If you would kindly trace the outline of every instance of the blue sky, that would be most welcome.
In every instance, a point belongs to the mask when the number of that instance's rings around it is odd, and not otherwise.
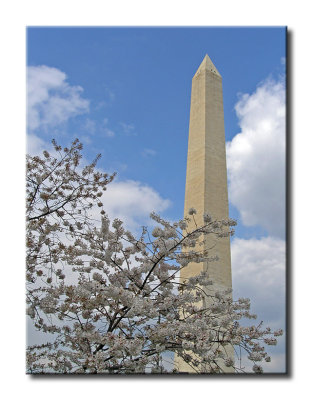
[[[283,71],[281,60],[285,55],[285,30],[277,28],[254,29],[244,28],[162,28],[28,28],[27,61],[29,66],[45,65],[56,68],[66,73],[70,85],[79,85],[84,89],[83,97],[90,100],[89,113],[67,121],[67,126],[55,130],[61,133],[50,134],[62,143],[68,142],[69,138],[89,136],[92,142],[85,146],[86,156],[92,158],[100,151],[103,157],[99,164],[104,168],[117,170],[119,179],[132,179],[151,184],[160,193],[170,199],[175,205],[170,211],[171,218],[180,218],[183,212],[184,185],[187,149],[191,79],[207,52],[223,77],[225,128],[226,141],[239,132],[238,122],[234,108],[239,93],[251,93],[261,81],[271,75],[276,76]],[[91,136],[85,122],[87,118],[96,124],[96,131],[102,128],[104,119],[108,119],[107,127],[116,134],[112,139],[103,134]],[[126,125],[130,129],[129,134],[125,132]]]
[[[284,209],[285,194],[284,177],[284,114],[285,28],[37,28],[27,28],[27,64],[29,68],[28,88],[31,92],[28,103],[29,109],[28,144],[32,153],[43,149],[54,138],[61,144],[66,145],[77,136],[85,145],[84,155],[89,161],[101,152],[100,169],[118,172],[116,183],[108,194],[108,210],[122,217],[133,227],[145,223],[148,213],[154,208],[167,218],[180,219],[183,214],[191,81],[204,56],[208,54],[223,78],[223,88],[230,203],[230,215],[238,220],[235,239],[232,244],[234,294],[254,298],[254,310],[266,321],[280,328],[284,321],[284,246],[285,232]],[[283,348],[280,344],[273,367],[277,372],[284,369]]]

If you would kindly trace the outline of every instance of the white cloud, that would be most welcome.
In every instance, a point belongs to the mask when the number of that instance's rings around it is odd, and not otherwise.
[[[84,130],[89,134],[93,135],[96,131],[96,122],[94,120],[87,118],[84,125]]]
[[[42,139],[37,136],[33,134],[29,134],[28,136],[27,134],[27,141],[26,146],[27,144],[27,154],[31,155],[32,156],[38,155],[44,151],[44,150],[48,150],[50,147],[50,145]]]
[[[113,137],[115,136],[115,132],[111,129],[108,128],[108,124],[109,120],[108,118],[104,118],[103,121],[103,126],[101,128],[102,131],[106,137]]]
[[[83,135],[80,139],[81,141],[84,145],[88,145],[92,143],[92,140],[90,136]]]
[[[269,326],[274,330],[281,328],[285,330],[285,252],[285,242],[280,239],[272,237],[265,237],[260,239],[241,239],[235,238],[232,243],[231,248],[233,283],[233,291],[234,299],[241,297],[247,297],[251,299],[251,312],[256,313],[258,317],[257,322],[264,321],[264,327]],[[278,338],[278,343],[277,347],[269,347],[268,351],[271,356],[272,362],[263,364],[264,371],[269,372],[285,372],[285,336]],[[243,364],[250,365],[247,359]],[[250,320],[247,324],[251,324]]]
[[[105,136],[109,137],[113,137],[115,136],[115,132],[108,128],[104,128],[104,132]]]
[[[65,73],[55,68],[44,66],[31,66],[27,68],[28,118],[28,127],[31,132],[39,128],[45,128],[52,127],[65,122],[70,118],[76,115],[88,112],[89,106],[89,101],[81,97],[83,89],[79,86],[71,86],[66,82],[67,77]]]
[[[147,148],[145,148],[142,153],[142,155],[145,157],[149,157],[154,156],[158,153],[155,150]]]
[[[123,132],[127,135],[131,135],[135,136],[136,134],[135,130],[135,126],[131,123],[128,123],[120,122],[121,128],[122,126]]]
[[[251,95],[243,94],[235,107],[241,130],[226,147],[229,182],[229,195],[231,203],[239,210],[243,224],[247,226],[259,225],[266,229],[270,235],[283,237],[285,232],[285,94],[284,83],[267,80]]]
[[[264,363],[263,366],[265,372],[268,373],[277,373],[277,372],[281,373],[285,373],[286,371],[286,357],[285,353],[280,353],[276,354],[271,355],[271,362],[269,363]]]
[[[241,297],[248,297],[252,299],[253,312],[256,312],[262,320],[265,315],[271,327],[278,328],[282,328],[281,324],[284,324],[285,302],[285,242],[280,239],[272,237],[265,237],[260,239],[245,239],[235,238],[232,243],[231,248],[233,282],[234,298]]]
[[[149,216],[152,211],[158,212],[162,212],[170,206],[170,201],[167,199],[163,199],[152,187],[136,181],[128,180],[129,181],[113,182],[107,186],[107,189],[102,198],[104,208],[111,219],[118,217],[125,223],[128,229],[133,230],[138,230],[143,225],[149,225],[151,222]]]

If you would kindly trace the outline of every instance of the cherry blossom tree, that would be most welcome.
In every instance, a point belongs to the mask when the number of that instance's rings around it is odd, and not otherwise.
[[[76,139],[69,148],[62,148],[53,140],[53,154],[44,151],[42,156],[27,156],[27,313],[36,329],[54,338],[50,342],[27,347],[27,372],[32,373],[79,373],[84,374],[109,373],[116,374],[177,372],[172,353],[186,362],[194,373],[224,373],[231,367],[234,372],[247,372],[236,363],[236,355],[244,350],[253,364],[252,372],[262,373],[261,361],[271,361],[263,345],[276,345],[276,337],[283,332],[257,326],[243,326],[238,322],[243,318],[252,319],[256,317],[249,312],[250,304],[248,299],[233,300],[230,291],[218,291],[206,273],[181,281],[178,274],[192,262],[216,261],[205,252],[198,250],[207,234],[222,237],[233,234],[234,220],[215,221],[208,215],[203,215],[203,226],[194,227],[193,216],[196,210],[191,209],[188,217],[172,224],[152,212],[151,217],[156,226],[151,233],[144,227],[139,238],[126,230],[121,220],[115,219],[111,222],[103,207],[102,200],[106,187],[115,178],[96,169],[97,158],[91,165],[80,167],[82,144]]]

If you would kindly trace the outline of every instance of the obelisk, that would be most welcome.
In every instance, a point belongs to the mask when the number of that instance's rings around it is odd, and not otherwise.
[[[189,208],[195,208],[197,212],[195,218],[198,225],[203,224],[203,213],[209,213],[215,219],[225,219],[229,218],[228,207],[228,198],[224,120],[222,82],[222,78],[207,54],[194,76],[192,82],[188,149],[184,215],[188,215]],[[195,264],[191,264],[181,272],[184,277],[197,275],[204,269],[209,271],[210,276],[216,285],[226,288],[231,288],[232,284],[231,275],[230,244],[229,238],[214,239],[205,244],[205,248],[210,250],[210,255],[217,255],[219,260],[215,262]]]
[[[186,217],[190,208],[196,209],[197,213],[194,217],[198,226],[203,225],[203,213],[209,213],[213,219],[228,219],[228,199],[225,140],[222,83],[222,77],[207,54],[192,79],[189,133],[186,180],[184,213]],[[207,271],[216,288],[223,289],[232,288],[230,249],[230,237],[206,239],[203,247],[199,247],[195,250],[208,250],[210,256],[218,256],[218,261],[198,263],[191,263],[181,271],[181,280],[197,275],[203,270]],[[193,372],[181,359],[177,359],[179,371]]]

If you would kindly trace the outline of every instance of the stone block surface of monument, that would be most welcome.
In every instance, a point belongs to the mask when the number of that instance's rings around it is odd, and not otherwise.
[[[225,219],[229,218],[228,207],[228,200],[224,119],[222,84],[222,78],[207,54],[193,78],[192,82],[188,150],[186,180],[184,214],[188,215],[189,208],[195,208],[197,212],[195,218],[198,225],[203,224],[203,213],[210,213],[214,219]],[[182,277],[194,276],[204,269],[208,270],[213,281],[222,287],[229,289],[232,285],[231,275],[230,242],[229,238],[215,239],[206,240],[205,247],[212,256],[217,255],[219,260],[215,262],[195,264],[190,265],[182,271]]]
[[[229,215],[228,208],[228,199],[224,119],[223,103],[222,78],[207,54],[192,79],[188,149],[185,195],[184,215],[188,216],[189,208],[197,209],[197,213],[194,217],[198,226],[203,224],[203,213],[209,213],[213,219],[228,219]],[[231,288],[232,286],[230,248],[230,242],[229,237],[221,238],[210,237],[205,239],[204,246],[194,250],[208,250],[210,256],[218,256],[218,261],[197,263],[191,263],[181,271],[181,281],[192,276],[198,275],[203,270],[208,271],[210,278],[214,283],[213,290]],[[176,358],[179,372],[194,372],[182,359]],[[227,372],[233,372],[233,369],[227,368]],[[229,353],[233,354],[232,349],[228,349]]]

